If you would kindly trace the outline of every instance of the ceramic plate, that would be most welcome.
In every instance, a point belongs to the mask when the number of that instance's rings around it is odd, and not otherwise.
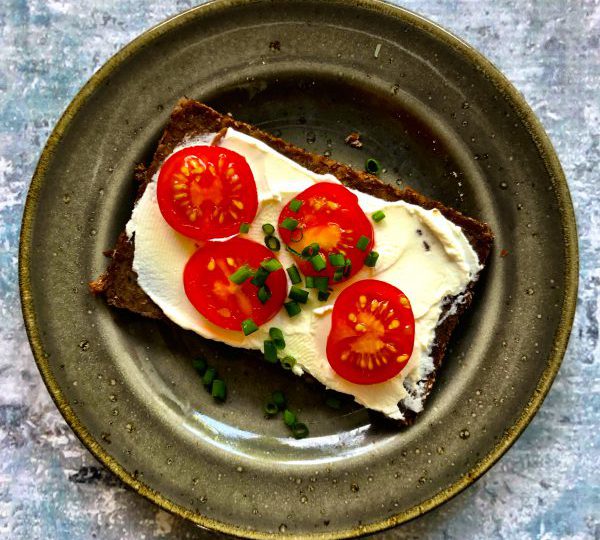
[[[577,254],[574,218],[566,182],[547,137],[522,98],[486,59],[444,30],[411,13],[375,1],[220,1],[186,12],[148,31],[112,58],[77,95],[49,139],[32,182],[23,223],[20,270],[23,310],[34,354],[48,388],[65,418],[90,451],[128,485],[164,508],[210,528],[238,535],[266,537],[272,534],[331,537],[352,536],[389,527],[424,513],[462,490],[488,469],[517,438],[542,402],[559,367],[571,326],[576,296]],[[199,99],[309,149],[361,168],[368,156],[384,164],[383,181],[409,186],[490,224],[497,237],[488,268],[481,277],[472,311],[462,320],[427,408],[413,427],[399,431],[350,404],[338,411],[325,406],[321,389],[257,361],[253,355],[205,341],[193,335],[113,309],[89,294],[86,283],[106,268],[102,252],[112,246],[132,210],[134,165],[150,158],[174,102],[183,95]],[[291,440],[282,421],[263,418],[263,399],[276,388],[284,391],[312,432],[306,440]],[[191,366],[195,355],[205,356],[222,374],[231,392],[226,405],[214,404]],[[363,133],[364,148],[356,151],[343,143],[350,131]]]

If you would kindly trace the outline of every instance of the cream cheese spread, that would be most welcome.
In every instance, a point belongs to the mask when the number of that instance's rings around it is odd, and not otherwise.
[[[309,373],[327,387],[353,396],[358,403],[396,419],[403,419],[398,403],[416,412],[422,409],[423,387],[418,383],[434,369],[431,352],[444,304],[450,297],[459,297],[481,269],[477,255],[460,228],[448,220],[437,209],[429,210],[402,201],[388,202],[353,189],[366,216],[378,210],[385,212],[386,219],[374,225],[375,249],[381,254],[375,268],[363,267],[352,279],[337,286],[327,302],[320,302],[311,294],[300,315],[291,319],[283,308],[273,319],[249,336],[220,328],[207,320],[191,305],[184,291],[183,270],[196,244],[172,229],[163,218],[157,202],[156,190],[157,172],[136,205],[125,230],[135,241],[133,268],[137,274],[139,285],[173,322],[204,337],[238,347],[261,350],[271,326],[282,328],[286,342],[285,355],[292,355],[297,361],[293,371],[298,375]],[[341,378],[330,366],[326,356],[326,344],[332,321],[331,314],[336,298],[344,287],[356,281],[368,278],[383,280],[401,289],[410,299],[415,319],[415,343],[409,362],[400,374],[386,382],[370,385],[358,385]],[[263,223],[276,223],[283,206],[297,194],[317,182],[339,182],[334,176],[315,174],[277,152],[261,141],[230,128],[216,143],[245,157],[255,177],[259,203],[258,213],[246,237],[259,243],[264,243]],[[190,146],[212,144],[215,134],[188,139],[174,151]],[[291,255],[283,248],[277,255],[284,268],[294,263]]]

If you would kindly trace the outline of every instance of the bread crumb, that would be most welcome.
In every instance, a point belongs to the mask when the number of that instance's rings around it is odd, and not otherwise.
[[[354,148],[360,149],[363,145],[362,141],[360,139],[360,133],[356,132],[351,132],[345,139],[345,143]]]

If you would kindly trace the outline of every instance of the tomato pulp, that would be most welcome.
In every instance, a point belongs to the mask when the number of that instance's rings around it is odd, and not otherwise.
[[[415,329],[413,312],[409,301],[402,291],[389,283],[377,280],[361,280],[351,285],[341,292],[334,305],[332,316],[332,326],[327,343],[327,357],[331,366],[338,375],[353,383],[360,384],[370,384],[381,383],[394,377],[406,366],[413,350]]]
[[[344,281],[357,273],[363,265],[366,254],[372,249],[374,242],[374,235],[371,223],[360,207],[356,195],[340,184],[325,182],[321,182],[310,187],[297,195],[287,203],[280,214],[278,225],[279,235],[291,250],[302,273],[307,276],[327,276],[331,285]]]
[[[244,157],[230,150],[212,146],[192,146],[181,150],[171,155],[161,167],[158,180],[157,193],[158,202],[161,213],[170,226],[180,233],[188,237],[199,240],[227,237],[237,233],[242,223],[250,223],[256,215],[258,206],[257,190],[252,172]]]

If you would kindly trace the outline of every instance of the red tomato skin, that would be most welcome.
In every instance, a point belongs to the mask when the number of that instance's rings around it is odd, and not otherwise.
[[[334,305],[332,316],[332,326],[327,342],[327,358],[332,368],[339,376],[352,383],[363,385],[382,383],[398,375],[407,364],[413,351],[415,326],[413,313],[408,299],[401,290],[390,284],[379,280],[368,279],[355,282],[340,293]],[[369,359],[373,368],[368,368]],[[360,361],[366,362],[361,368]]]
[[[327,263],[326,269],[316,271],[311,262],[293,253],[296,262],[301,272],[306,276],[327,276],[332,287],[347,280],[356,274],[363,266],[365,257],[374,246],[374,233],[372,224],[359,206],[357,196],[341,184],[330,182],[319,182],[298,194],[286,204],[279,216],[278,231],[282,241],[297,252],[301,252],[305,246],[315,241],[319,244],[321,254]],[[332,281],[336,268],[329,263],[329,253],[339,253],[342,249],[352,264],[350,272],[339,281]],[[286,217],[296,219],[299,223],[296,231],[291,232],[281,226]],[[365,236],[369,239],[365,250],[357,249],[356,244],[361,236]],[[297,213],[290,209],[290,202],[295,199],[304,202]],[[331,209],[326,205],[332,201],[339,208]],[[338,235],[340,240],[332,246],[330,241]],[[298,230],[302,231],[301,241],[294,241],[299,235]],[[321,206],[317,211],[311,201]]]
[[[283,267],[271,273],[265,282],[273,294],[263,305],[257,297],[258,287],[250,282],[252,278],[248,278],[242,285],[235,285],[228,277],[245,264],[255,270],[262,261],[273,258],[273,254],[268,248],[248,239],[235,237],[225,241],[208,241],[193,254],[185,267],[183,276],[186,295],[198,312],[211,322],[222,328],[230,330],[241,331],[241,322],[247,319],[251,319],[260,326],[275,316],[282,306],[287,293],[287,279]],[[231,311],[231,316],[224,315],[223,308]]]
[[[228,237],[237,233],[242,222],[251,223],[257,214],[258,200],[256,186],[252,172],[244,157],[233,151],[214,146],[193,146],[182,149],[168,157],[160,168],[157,187],[157,197],[160,210],[164,218],[171,227],[183,235],[196,240],[205,240]],[[192,158],[200,159],[206,166],[204,172],[193,172],[201,170],[190,166],[186,167],[187,177],[181,168],[188,163],[199,163]]]

